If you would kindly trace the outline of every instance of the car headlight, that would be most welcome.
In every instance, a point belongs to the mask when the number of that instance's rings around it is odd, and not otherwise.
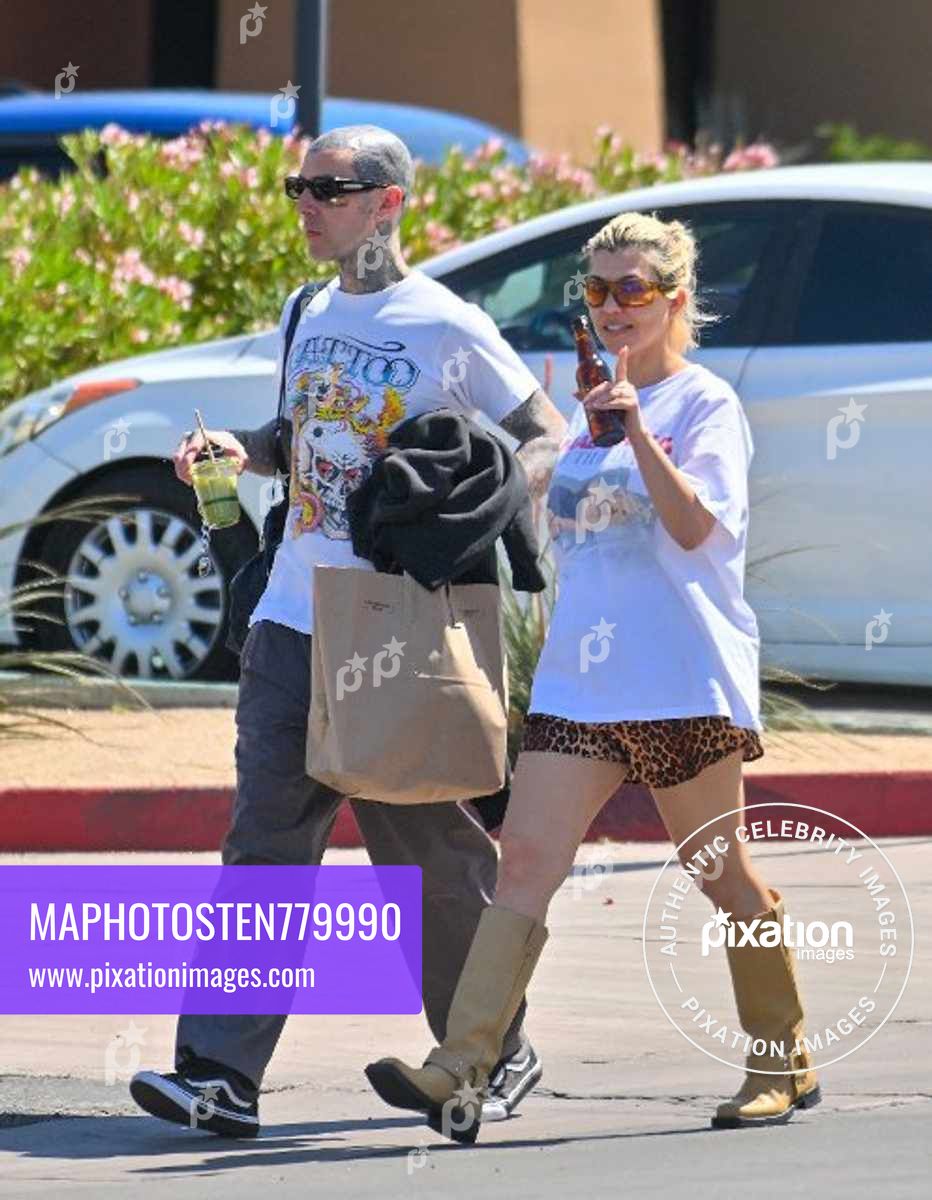
[[[141,382],[136,379],[115,379],[72,385],[55,385],[35,393],[9,406],[0,413],[0,457],[5,456],[24,442],[36,437],[68,413],[109,396],[138,387]]]

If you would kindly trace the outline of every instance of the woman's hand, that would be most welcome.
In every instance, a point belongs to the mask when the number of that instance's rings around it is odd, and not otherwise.
[[[635,437],[645,432],[641,419],[641,413],[637,391],[627,378],[627,368],[629,348],[625,345],[619,352],[615,367],[614,382],[603,382],[584,395],[576,394],[577,399],[581,400],[586,409],[612,409],[622,413],[625,425],[625,431],[628,438]]]

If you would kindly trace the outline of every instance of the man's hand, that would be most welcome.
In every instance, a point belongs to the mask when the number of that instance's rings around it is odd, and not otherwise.
[[[199,431],[185,434],[175,452],[173,459],[176,476],[184,483],[191,485],[191,467],[205,446],[204,438]],[[219,448],[223,457],[235,460],[240,474],[249,467],[249,457],[242,443],[231,432],[207,430],[207,436],[215,451]]]

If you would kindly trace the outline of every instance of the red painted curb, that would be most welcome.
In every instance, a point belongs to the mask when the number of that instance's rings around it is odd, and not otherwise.
[[[223,788],[101,789],[12,789],[0,791],[0,852],[213,851],[220,847],[232,805],[232,790]],[[872,837],[932,835],[932,771],[882,773],[759,775],[746,779],[746,804],[804,805],[828,810]],[[586,840],[667,841],[667,836],[648,792],[641,787],[622,788],[591,826]],[[329,845],[351,848],[362,844],[349,804],[340,807]],[[773,821],[807,819],[792,807],[777,807],[761,815]],[[843,821],[820,820],[827,832],[851,833]]]
[[[932,771],[815,774],[757,775],[745,778],[745,805],[766,804],[776,806],[750,814],[748,820],[803,821],[842,836],[851,835],[849,823],[870,837],[921,836],[932,835]],[[588,832],[586,840],[665,841],[668,837],[649,792],[640,787],[622,788],[605,807]],[[808,816],[792,805],[824,810],[838,818]]]

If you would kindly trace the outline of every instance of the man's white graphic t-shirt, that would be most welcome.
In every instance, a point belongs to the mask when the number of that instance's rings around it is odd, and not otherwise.
[[[482,309],[461,300],[440,283],[415,270],[397,283],[375,293],[357,294],[340,290],[336,278],[311,299],[297,326],[286,370],[286,413],[292,421],[290,511],[267,587],[249,622],[270,620],[308,634],[313,631],[313,569],[316,564],[373,568],[370,562],[352,554],[346,496],[366,479],[375,458],[386,449],[388,435],[401,421],[440,408],[455,408],[474,419],[479,411],[497,423],[540,386]],[[283,339],[286,318],[297,292],[285,304],[280,333]]]
[[[684,475],[717,523],[701,546],[687,552],[666,532],[650,498],[628,441],[603,450],[593,446],[581,404],[574,415],[560,450],[548,493],[548,517],[558,573],[558,594],[533,685],[529,710],[592,723],[725,714],[739,727],[759,729],[759,641],[756,620],[743,595],[748,505],[747,473],[753,451],[749,428],[738,398],[728,384],[696,363],[638,392],[644,424]]]

